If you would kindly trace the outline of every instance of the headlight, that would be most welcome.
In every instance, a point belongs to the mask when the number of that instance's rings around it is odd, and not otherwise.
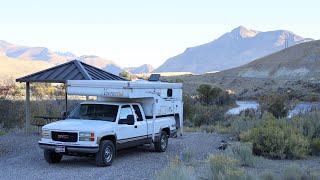
[[[79,132],[79,141],[94,141],[94,133],[90,132]]]
[[[42,130],[41,137],[45,139],[50,139],[50,131],[48,130]]]

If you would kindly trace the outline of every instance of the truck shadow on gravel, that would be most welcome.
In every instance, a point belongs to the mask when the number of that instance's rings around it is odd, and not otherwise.
[[[117,166],[118,163],[122,163],[123,160],[127,160],[130,159],[135,160],[140,159],[147,156],[151,153],[154,155],[159,155],[164,154],[166,153],[159,153],[155,151],[153,146],[143,145],[145,146],[141,146],[129,148],[121,150],[118,151],[115,159],[112,166]],[[64,156],[60,163],[54,164],[49,164],[59,166],[64,165],[72,167],[72,168],[77,167],[96,167],[96,165],[94,157],[84,157],[68,156]]]

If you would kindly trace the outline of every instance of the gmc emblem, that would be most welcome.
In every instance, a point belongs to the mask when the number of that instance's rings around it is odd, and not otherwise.
[[[69,135],[58,135],[58,139],[69,139]]]

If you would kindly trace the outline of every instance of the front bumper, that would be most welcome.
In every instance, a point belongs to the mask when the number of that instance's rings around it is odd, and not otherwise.
[[[65,146],[66,152],[67,153],[97,153],[99,150],[99,146],[92,146],[94,147],[90,146],[91,147],[76,146],[62,145]],[[51,144],[39,143],[40,148],[52,151],[55,151],[55,147],[58,146],[62,146],[60,145],[55,145]]]

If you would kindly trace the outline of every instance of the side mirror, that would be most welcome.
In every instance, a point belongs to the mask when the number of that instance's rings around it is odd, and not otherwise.
[[[127,124],[130,125],[134,125],[134,116],[132,115],[128,115],[127,118]]]
[[[121,124],[134,125],[134,116],[133,115],[129,115],[128,114],[127,119],[119,119],[118,124]]]

